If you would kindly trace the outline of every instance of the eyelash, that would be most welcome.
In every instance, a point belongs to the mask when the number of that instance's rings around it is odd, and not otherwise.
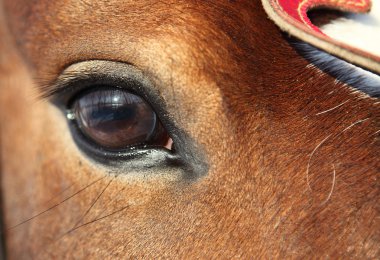
[[[71,104],[74,98],[83,93],[94,89],[101,86],[108,86],[127,91],[141,97],[149,103],[154,110],[159,114],[167,115],[165,109],[165,105],[162,101],[158,92],[151,87],[143,86],[145,84],[133,79],[126,80],[104,74],[94,73],[95,74],[84,73],[74,77],[68,76],[61,78],[46,89],[52,89],[54,90],[44,92],[41,96],[44,98],[48,99],[54,104],[67,113],[67,109]]]

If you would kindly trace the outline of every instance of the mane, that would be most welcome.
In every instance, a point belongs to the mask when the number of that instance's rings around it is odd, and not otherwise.
[[[346,84],[353,89],[353,91],[357,90],[370,96],[376,98],[380,97],[380,76],[371,72],[344,61],[318,49],[308,44],[300,42],[293,43],[296,48],[311,64],[311,65],[316,67],[322,71],[333,76],[336,80]]]

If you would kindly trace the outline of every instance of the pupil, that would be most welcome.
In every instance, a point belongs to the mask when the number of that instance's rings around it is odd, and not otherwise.
[[[98,119],[99,120],[122,120],[131,119],[136,116],[136,110],[133,106],[127,107],[128,106],[122,107],[109,107],[105,106],[102,108],[97,110],[93,109],[91,116],[94,120]]]
[[[157,123],[157,118],[155,113],[146,101],[138,96],[123,90],[115,89],[99,89],[83,95],[76,100],[73,105],[73,109],[76,116],[77,123],[83,134],[91,139],[100,145],[110,149],[121,149],[131,145],[139,144],[148,142],[154,133]]]
[[[125,123],[129,122],[133,125],[133,120],[136,120],[137,116],[137,112],[138,112],[135,106],[125,106],[115,107],[117,106],[111,107],[104,106],[102,107],[94,107],[91,113],[89,123],[91,127],[101,127],[103,124],[106,128],[108,126],[107,125],[113,122],[117,123],[117,121],[121,121],[118,123]]]

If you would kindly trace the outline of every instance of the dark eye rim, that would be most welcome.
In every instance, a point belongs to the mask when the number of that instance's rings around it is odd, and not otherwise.
[[[85,61],[79,61],[68,66],[54,82],[49,84],[52,91],[46,92],[45,97],[54,105],[66,116],[67,109],[70,99],[82,91],[97,85],[111,85],[132,92],[144,99],[152,108],[156,113],[162,124],[173,141],[173,147],[172,151],[162,147],[144,147],[146,146],[134,147],[121,152],[111,152],[92,146],[81,137],[69,120],[68,121],[73,140],[81,151],[86,155],[89,160],[96,162],[108,167],[112,171],[124,174],[126,170],[134,168],[138,169],[179,168],[184,173],[183,177],[187,180],[194,180],[206,174],[209,168],[205,154],[201,146],[194,141],[187,133],[176,125],[174,119],[168,111],[163,96],[151,80],[155,78],[154,74],[142,71],[133,65],[123,62],[103,60],[89,60]],[[157,78],[156,80],[159,87],[162,83]],[[84,64],[85,69],[81,69]]]
[[[129,92],[140,97],[151,106],[153,110],[156,114],[162,126],[167,131],[169,136],[173,139],[172,134],[175,135],[175,128],[168,118],[168,114],[165,109],[165,105],[162,100],[158,92],[152,87],[150,82],[138,75],[129,75],[120,77],[106,73],[88,73],[65,80],[65,84],[58,85],[58,90],[52,95],[51,102],[59,108],[67,116],[70,109],[77,98],[87,93],[101,89],[118,89]],[[100,162],[109,164],[113,161],[117,161],[135,158],[140,155],[160,152],[172,157],[175,156],[175,152],[176,148],[174,143],[171,151],[160,145],[148,144],[141,144],[128,146],[124,149],[107,149],[97,144],[87,136],[83,134],[75,120],[69,120],[69,127],[75,143],[88,155]]]

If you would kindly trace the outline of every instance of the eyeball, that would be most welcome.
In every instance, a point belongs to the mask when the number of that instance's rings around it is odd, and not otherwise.
[[[162,125],[157,115],[148,102],[141,97],[124,89],[108,87],[98,87],[91,91],[86,91],[73,99],[71,103],[70,115],[77,125],[82,134],[91,142],[100,147],[106,150],[123,150],[132,146],[145,145],[166,146],[170,141],[170,137]]]

